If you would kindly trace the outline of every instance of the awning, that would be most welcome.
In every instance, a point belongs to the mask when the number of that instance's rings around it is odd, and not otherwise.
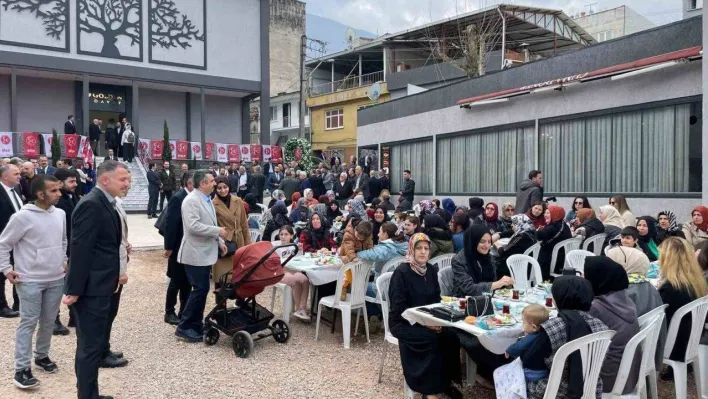
[[[667,67],[702,58],[702,46],[697,46],[681,50],[634,61],[566,77],[497,92],[461,99],[456,104],[468,109],[471,105],[480,105],[508,101],[508,98],[551,90],[561,90],[565,87],[575,84],[611,77],[616,79]]]

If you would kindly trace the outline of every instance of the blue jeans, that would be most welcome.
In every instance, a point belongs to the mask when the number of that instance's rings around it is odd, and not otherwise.
[[[149,198],[148,202],[147,215],[150,216],[155,215],[157,210],[157,205],[159,194],[159,192],[153,192],[149,191]]]
[[[374,316],[381,318],[382,314],[381,307],[377,304],[369,302],[366,302],[367,314],[369,317]],[[370,281],[367,285],[366,295],[372,297],[376,297],[375,283]]]
[[[197,266],[185,265],[186,274],[192,287],[190,294],[181,317],[180,323],[177,328],[182,331],[193,330],[199,334],[203,334],[203,324],[204,312],[206,301],[210,288],[210,275],[211,267],[207,266]]]

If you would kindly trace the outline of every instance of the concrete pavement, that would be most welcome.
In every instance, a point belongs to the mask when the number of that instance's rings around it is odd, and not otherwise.
[[[163,236],[159,234],[157,230],[154,226],[156,219],[147,219],[146,214],[127,214],[128,224],[128,239],[135,250],[163,249]]]

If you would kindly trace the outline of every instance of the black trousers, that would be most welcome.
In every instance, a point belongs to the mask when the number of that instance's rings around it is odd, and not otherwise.
[[[159,207],[159,211],[162,212],[165,198],[169,202],[173,194],[174,193],[170,190],[162,190],[160,192]]]
[[[107,356],[110,351],[110,339],[112,330],[112,326],[118,312],[123,285],[120,285],[118,291],[111,296],[110,306],[109,311],[109,315],[107,328],[105,336],[105,349],[103,355],[103,357]]]
[[[99,366],[104,354],[111,306],[112,296],[82,296],[71,306],[75,309],[77,328],[77,346],[75,360],[75,370],[77,381],[78,399],[99,399],[98,376]]]
[[[0,309],[7,307],[10,307],[6,297],[5,291],[6,279],[5,275],[2,273],[0,273]],[[12,290],[13,302],[12,309],[19,312],[19,298],[14,284]]]
[[[134,156],[134,144],[130,143],[125,143],[123,146],[123,158],[124,162],[127,162],[132,163]]]
[[[167,290],[165,304],[165,313],[169,313],[174,312],[178,297],[179,297],[179,312],[177,313],[178,317],[181,317],[190,294],[191,290],[191,285],[186,274],[185,265],[178,262],[177,259],[177,251],[173,251],[168,260],[168,269],[167,276],[171,278]]]
[[[91,139],[90,142],[94,156],[98,156],[99,148],[99,140],[95,140]]]
[[[155,215],[155,214],[157,210],[157,205],[159,194],[160,196],[159,191],[149,191],[149,198],[148,203],[147,214],[148,216]]]

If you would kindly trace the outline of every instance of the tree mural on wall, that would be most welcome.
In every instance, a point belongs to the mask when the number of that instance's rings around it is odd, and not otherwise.
[[[184,49],[192,46],[191,41],[196,40],[205,42],[205,35],[197,28],[187,15],[181,13],[175,4],[173,0],[151,0],[151,6],[150,18],[151,34],[150,40],[153,47],[159,46],[165,49],[180,47]]]
[[[60,40],[66,29],[68,0],[0,0],[0,6],[6,11],[15,11],[19,13],[27,13],[32,14],[37,18],[41,19],[47,36]]]
[[[116,44],[119,38],[124,37],[130,40],[129,46],[141,46],[141,0],[78,0],[79,28],[81,32],[100,34],[103,38],[103,46],[100,53],[104,57],[123,58]]]

